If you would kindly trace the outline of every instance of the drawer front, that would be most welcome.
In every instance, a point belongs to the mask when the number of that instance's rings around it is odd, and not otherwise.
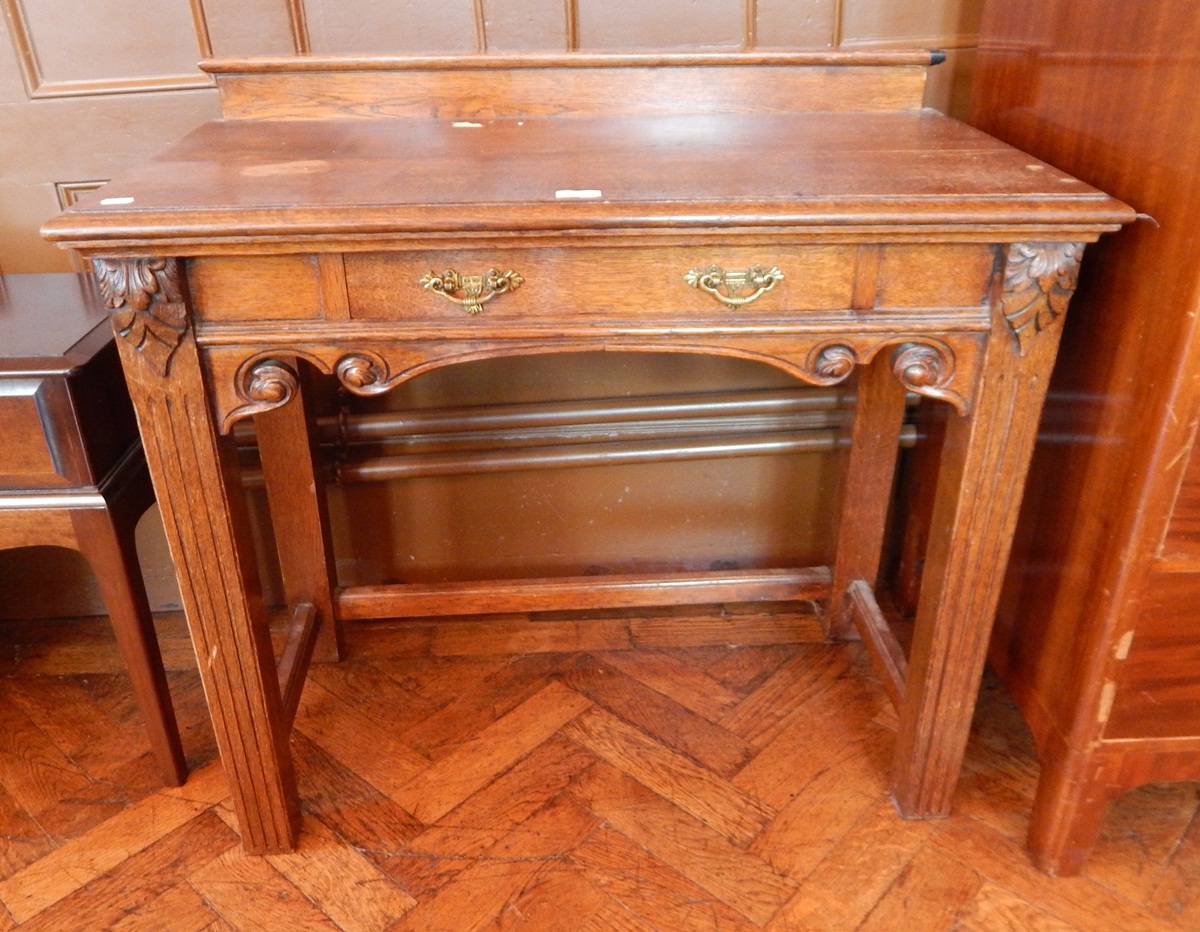
[[[188,284],[195,313],[201,321],[252,321],[314,319],[321,317],[324,307],[320,261],[313,255],[284,256],[227,257],[203,257],[190,260],[188,264]]]
[[[17,379],[0,381],[0,470],[0,488],[12,489],[64,487],[71,484],[68,477],[71,450],[64,450],[54,424],[56,414],[60,409],[70,410],[62,381],[55,379]]]
[[[857,251],[855,246],[771,247],[700,247],[481,249],[441,250],[345,255],[345,269],[350,316],[358,319],[461,320],[476,313],[483,319],[517,321],[555,318],[586,323],[592,317],[621,320],[645,316],[648,311],[685,320],[736,320],[739,315],[759,317],[826,308],[849,308],[852,299]],[[755,266],[782,271],[784,276],[750,303],[735,308],[687,281],[689,272],[704,273],[715,264],[727,272],[743,272]],[[482,276],[492,268],[502,275],[512,271],[523,279],[515,289],[502,291],[472,308],[423,286],[422,282],[451,270],[461,276]],[[736,297],[737,283],[716,284],[717,293]],[[757,290],[750,282],[740,291],[743,298]],[[453,296],[466,298],[464,289]]]
[[[460,323],[475,317],[482,321],[544,323],[632,322],[640,318],[671,325],[735,323],[740,320],[776,321],[811,315],[841,327],[874,314],[906,319],[930,315],[976,322],[985,318],[996,249],[986,244],[792,245],[726,246],[708,244],[695,246],[554,247],[494,247],[337,254],[197,258],[189,261],[189,282],[195,313],[203,323],[342,320]],[[456,277],[504,283],[502,289],[486,284],[472,296],[470,282],[449,282]]]
[[[1200,573],[1178,572],[1152,572],[1148,579],[1126,660],[1117,666],[1116,689],[1105,735],[1105,739],[1200,738],[1200,620],[1194,608],[1200,598]]]
[[[1176,559],[1188,559],[1200,561],[1200,444],[1194,444],[1178,492],[1172,511],[1169,525],[1162,549],[1164,556]]]

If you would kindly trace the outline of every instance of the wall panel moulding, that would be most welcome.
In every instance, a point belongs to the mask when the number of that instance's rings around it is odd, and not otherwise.
[[[26,0],[0,0],[0,7],[6,17],[27,91],[32,99],[193,89],[212,86],[212,78],[196,69],[196,60],[212,55],[202,0],[193,0],[188,4],[164,4],[154,13],[152,34],[146,32],[147,11],[139,5],[119,0],[65,0],[55,5],[31,3]]]

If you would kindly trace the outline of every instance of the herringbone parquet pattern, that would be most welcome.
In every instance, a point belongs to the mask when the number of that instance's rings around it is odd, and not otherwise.
[[[163,642],[194,775],[183,789],[161,791],[104,620],[0,627],[0,831],[0,930],[405,930],[461,932],[478,929],[592,930],[1123,930],[1200,928],[1200,834],[1194,785],[1137,790],[1116,807],[1082,878],[1051,880],[1030,868],[1021,844],[1037,771],[1027,733],[998,688],[985,689],[954,817],[940,822],[902,822],[887,802],[885,786],[894,717],[856,645],[826,645],[809,615],[733,608],[626,616],[603,614],[363,627],[351,632],[351,659],[315,668],[306,687],[293,742],[305,810],[304,841],[296,854],[256,859],[240,854],[182,621],[163,619]]]

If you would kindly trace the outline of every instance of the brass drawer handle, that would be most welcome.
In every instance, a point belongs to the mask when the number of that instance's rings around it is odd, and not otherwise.
[[[689,285],[707,292],[727,307],[733,309],[749,303],[774,288],[777,283],[785,278],[784,273],[776,266],[767,269],[758,264],[741,271],[727,271],[715,264],[703,270],[691,269],[683,276]],[[748,295],[742,295],[747,288],[755,288],[754,292]]]
[[[491,267],[484,275],[462,276],[450,268],[440,274],[430,271],[419,280],[422,287],[459,305],[470,315],[481,314],[483,304],[500,294],[516,290],[525,280],[518,273],[512,270],[502,273]]]

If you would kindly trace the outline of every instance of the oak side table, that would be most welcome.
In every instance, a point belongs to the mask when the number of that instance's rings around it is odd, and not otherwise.
[[[90,258],[112,313],[171,545],[245,847],[252,852],[286,851],[295,844],[299,807],[287,737],[309,657],[336,655],[338,624],[367,617],[769,599],[823,598],[831,637],[862,636],[900,715],[891,788],[902,815],[927,818],[949,812],[1045,385],[1085,244],[1134,218],[1127,206],[981,133],[920,106],[930,53],[758,53],[256,60],[204,63],[217,80],[225,115],[47,224],[45,236]],[[324,500],[313,458],[306,379],[333,378],[348,391],[371,396],[429,368],[483,357],[583,350],[718,353],[760,360],[818,386],[858,379],[835,550],[829,567],[442,585],[338,587],[332,572]],[[922,599],[907,656],[886,625],[873,593],[906,391],[953,408],[942,457]],[[229,430],[254,415],[286,589],[295,605],[293,635],[277,661],[267,636]]]
[[[81,551],[96,575],[152,746],[166,783],[181,786],[187,772],[167,682],[137,558],[134,536],[137,520],[155,500],[104,303],[90,275],[0,275],[0,548],[52,545]]]

